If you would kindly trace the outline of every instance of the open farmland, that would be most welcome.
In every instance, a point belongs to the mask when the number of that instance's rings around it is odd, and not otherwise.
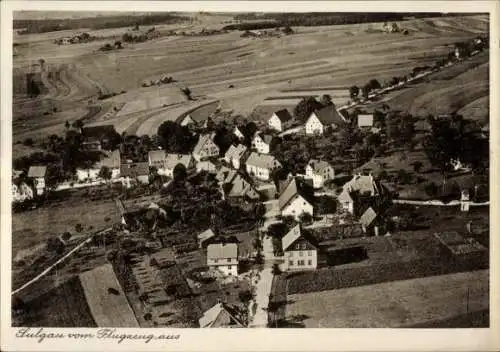
[[[85,231],[89,231],[91,227],[95,230],[108,226],[119,221],[118,211],[113,200],[106,200],[94,201],[77,197],[25,212],[12,214],[12,249],[13,257],[15,257],[18,251],[32,247],[46,242],[48,238],[60,235],[68,230],[71,234],[75,232],[75,225],[82,224]]]
[[[99,327],[139,327],[138,323],[123,291],[115,275],[111,264],[105,264],[90,271],[80,274],[80,278],[87,302],[94,318]]]
[[[129,118],[128,114],[178,103],[181,107],[173,107],[167,118],[173,120],[192,107],[192,103],[185,102],[176,87],[189,87],[198,99],[204,97],[220,100],[223,109],[231,109],[236,114],[248,115],[257,107],[268,104],[291,108],[297,101],[285,97],[308,94],[317,95],[323,87],[361,85],[373,78],[383,81],[398,75],[408,74],[413,67],[430,64],[450,51],[453,43],[471,38],[486,31],[488,24],[486,16],[474,15],[470,16],[417,19],[400,22],[400,27],[409,29],[409,35],[382,33],[375,24],[347,25],[312,27],[294,27],[295,34],[278,38],[241,38],[239,30],[211,36],[169,36],[142,43],[124,45],[125,49],[108,52],[93,52],[102,42],[62,46],[52,43],[54,33],[36,34],[31,43],[28,37],[22,36],[22,43],[14,60],[14,67],[20,74],[31,69],[30,65],[43,57],[47,66],[61,71],[61,78],[54,83],[46,79],[49,93],[37,100],[57,102],[65,112],[29,117],[36,118],[43,134],[52,133],[67,120],[73,120],[87,113],[87,100],[98,93],[126,91],[125,95],[118,95],[107,100],[111,105],[127,103],[118,116],[108,121],[120,125],[122,119],[129,121],[121,131],[154,134],[164,116],[158,115]],[[455,85],[455,89],[423,88],[410,110],[419,111],[435,98],[444,106],[459,109],[487,95],[487,79],[469,83],[470,78],[459,76],[448,81],[448,85]],[[170,30],[195,30],[203,28],[219,29],[232,17],[221,15],[197,15],[197,20],[159,27],[160,32]],[[178,81],[169,87],[149,90],[140,87],[143,80],[156,79],[165,74]],[[14,105],[14,136],[21,140],[29,132],[16,125],[16,119],[24,111],[32,111],[19,99],[19,105]],[[113,29],[99,35],[117,38],[130,29]],[[425,92],[441,92],[439,97],[430,96]],[[488,69],[485,63],[479,70]],[[463,102],[460,106],[456,104],[457,99]],[[467,89],[458,88],[466,84]]]
[[[336,290],[301,294],[288,295],[289,303],[286,308],[287,320],[293,321],[299,319],[306,328],[386,328],[409,327],[414,325],[449,319],[468,313],[480,312],[488,309],[489,301],[489,291],[488,286],[489,274],[488,270],[469,272],[402,281]],[[489,323],[483,321],[480,327],[487,327]]]

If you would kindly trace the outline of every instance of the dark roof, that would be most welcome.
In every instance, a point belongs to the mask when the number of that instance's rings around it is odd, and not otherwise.
[[[120,176],[125,177],[135,177],[140,176],[149,175],[149,163],[147,162],[139,162],[135,163],[125,163],[120,165]]]
[[[282,123],[287,122],[291,120],[292,120],[292,116],[287,109],[282,109],[280,110],[275,112],[274,114],[279,118]]]
[[[328,125],[335,124],[340,125],[346,123],[346,121],[344,117],[339,113],[334,105],[329,105],[319,110],[315,110],[315,112],[314,112],[323,125]]]
[[[101,139],[107,137],[109,138],[118,134],[113,125],[98,125],[96,126],[91,126],[83,127],[82,130],[82,136],[88,139]]]

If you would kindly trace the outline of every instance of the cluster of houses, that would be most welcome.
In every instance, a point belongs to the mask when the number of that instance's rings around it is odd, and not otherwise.
[[[56,39],[54,42],[59,45],[65,45],[82,43],[86,43],[95,39],[96,38],[87,33],[81,33],[83,34],[76,35],[69,37],[65,37]]]

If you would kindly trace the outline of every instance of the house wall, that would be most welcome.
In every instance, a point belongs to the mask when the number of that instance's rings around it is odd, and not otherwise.
[[[254,165],[251,165],[247,164],[246,166],[246,170],[248,174],[252,175],[258,179],[266,181],[267,180],[269,180],[270,176],[270,170],[268,169],[258,167]]]
[[[234,168],[238,170],[239,169],[241,165],[240,162],[240,158],[234,157],[231,159],[231,163]]]
[[[252,148],[256,149],[259,153],[264,154],[269,154],[270,148],[270,146],[263,141],[260,137],[256,137],[252,142]]]
[[[93,181],[97,179],[100,169],[76,169],[76,174],[78,181],[82,182],[88,180]]]
[[[219,150],[217,146],[214,142],[208,141],[203,147],[198,154],[193,153],[193,156],[196,161],[200,161],[203,159],[219,155]]]
[[[341,202],[342,209],[348,211],[349,213],[354,214],[354,202]]]
[[[41,178],[36,178],[34,179],[34,183],[36,191],[36,194],[39,195],[43,194],[45,189],[45,181],[43,177],[39,177]]]
[[[196,168],[197,172],[204,171],[215,173],[216,172],[216,168],[214,164],[210,163],[203,162],[201,163],[197,163]]]
[[[268,125],[270,128],[275,130],[281,132],[282,130],[281,120],[273,113],[273,114],[269,120],[268,121]]]
[[[139,182],[145,184],[149,184],[149,175],[141,175],[137,176],[138,183]]]
[[[299,220],[300,215],[303,213],[308,213],[312,215],[313,215],[313,206],[302,197],[298,196],[282,210],[282,216],[292,216],[297,220]]]
[[[317,250],[309,249],[304,250],[297,250],[285,251],[284,256],[285,261],[284,264],[284,270],[313,270],[317,268]]]
[[[324,127],[320,120],[317,117],[315,113],[312,113],[308,120],[307,121],[305,127],[307,136],[308,135],[313,135],[317,134],[322,135],[324,131]]]
[[[238,260],[234,258],[227,258],[223,259],[207,259],[207,265],[210,267],[217,269],[221,271],[226,275],[230,275],[237,276],[238,274]]]

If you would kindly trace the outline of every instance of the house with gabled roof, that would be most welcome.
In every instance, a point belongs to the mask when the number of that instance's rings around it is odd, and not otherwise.
[[[253,139],[252,140],[252,149],[255,149],[258,153],[265,154],[269,154],[270,150],[270,146],[273,138],[271,135],[266,134],[262,134],[258,132],[256,132]]]
[[[301,229],[300,223],[298,224],[290,230],[282,239],[282,248],[284,255],[285,262],[284,263],[284,270],[313,270],[317,268],[318,262],[318,247],[315,240]]]
[[[300,220],[300,216],[305,213],[307,213],[313,216],[314,212],[312,201],[310,199],[309,195],[306,194],[303,187],[298,185],[296,179],[292,178],[288,183],[284,185],[283,190],[280,194],[278,201],[279,206],[281,213],[282,217],[289,216],[293,216],[296,220]]]
[[[319,110],[316,110],[312,112],[306,122],[305,126],[305,130],[307,135],[322,135],[326,130],[331,128],[335,129],[339,127],[347,124],[347,121],[343,115],[336,109],[335,105],[331,104]]]
[[[271,173],[274,169],[281,167],[281,163],[273,156],[268,154],[260,154],[253,151],[248,158],[246,162],[246,170],[249,175],[253,176],[258,179],[265,181],[270,179]]]
[[[357,217],[363,213],[370,204],[373,204],[376,199],[381,197],[384,192],[384,188],[374,178],[371,174],[365,175],[358,174],[353,176],[353,178],[344,185],[341,193],[337,198],[342,208]]]
[[[130,162],[128,163],[122,163],[120,166],[120,175],[124,180],[125,184],[129,187],[131,181],[136,181],[143,184],[149,184],[149,162]]]
[[[240,168],[244,159],[245,153],[247,152],[247,148],[244,144],[240,144],[238,145],[231,145],[227,151],[224,158],[225,162],[231,165],[236,169]]]
[[[376,222],[378,217],[378,215],[376,211],[370,206],[364,212],[361,216],[359,220],[361,226],[364,233],[372,232],[376,235],[378,235],[378,227]]]
[[[217,157],[219,154],[219,148],[213,140],[215,133],[205,134],[200,135],[198,141],[195,146],[192,155],[196,161],[201,161],[208,158],[213,157]]]
[[[96,163],[88,168],[76,168],[76,174],[78,181],[95,181],[100,179],[99,174],[102,167],[107,167],[111,172],[111,180],[116,179],[120,177],[120,171],[121,157],[119,149],[115,149],[114,151],[109,152],[105,151],[101,151],[102,155],[103,153],[101,160]]]
[[[245,138],[244,134],[242,132],[239,128],[238,126],[235,126],[233,130],[233,134],[241,141],[243,141]]]
[[[226,179],[224,189],[226,197],[231,198],[244,198],[250,200],[256,200],[260,199],[259,193],[255,188],[253,184],[247,180],[239,173],[230,173]]]
[[[314,188],[317,189],[323,187],[324,183],[329,180],[334,180],[335,174],[333,167],[327,162],[322,160],[311,159],[307,165],[305,169],[305,178],[311,180]]]
[[[269,118],[268,123],[269,128],[281,132],[286,129],[290,126],[293,120],[292,116],[288,110],[286,109],[282,109],[273,113],[271,117]]]
[[[202,317],[199,320],[200,328],[244,328],[245,326],[243,319],[240,318],[236,308],[230,305],[220,302],[219,301],[216,305],[204,312]]]
[[[209,268],[213,268],[217,269],[225,274],[225,275],[236,276],[238,275],[238,245],[235,243],[217,243],[215,244],[211,244],[207,246],[207,264]]]
[[[180,164],[184,166],[187,169],[193,168],[194,162],[192,155],[188,154],[179,154],[167,153],[163,150],[154,150],[148,152],[148,161],[150,167],[156,167],[159,175],[164,175],[169,177],[173,177],[173,171],[176,166]]]
[[[195,122],[192,117],[188,114],[184,115],[186,116],[181,116],[181,117],[178,121],[179,125],[183,126],[187,126],[195,124]]]
[[[47,171],[47,167],[45,166],[30,166],[27,177],[32,180],[35,190],[36,194],[39,195],[43,194],[45,190],[46,185],[45,184],[45,180]]]
[[[196,171],[199,172],[203,171],[214,174],[217,173],[217,167],[212,161],[208,160],[206,160],[202,161],[196,162]]]

